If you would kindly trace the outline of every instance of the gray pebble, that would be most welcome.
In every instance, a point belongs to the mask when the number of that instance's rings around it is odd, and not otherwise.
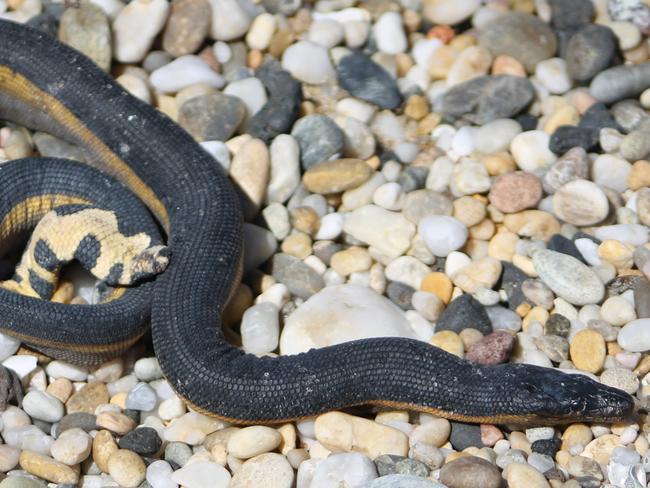
[[[178,123],[198,141],[214,140],[225,141],[231,137],[244,120],[246,113],[246,107],[240,98],[219,93],[210,93],[191,98],[183,103],[179,110]]]
[[[323,278],[313,269],[299,259],[284,253],[277,253],[272,260],[272,276],[279,282],[284,284],[294,296],[306,299],[322,289],[325,285]]]
[[[617,66],[603,71],[594,77],[590,85],[590,91],[593,96],[599,100],[606,103],[612,103],[630,97],[635,97],[650,86],[650,62],[646,62],[639,64],[634,64]]]
[[[622,157],[630,161],[634,161],[645,158],[650,152],[650,133],[643,130],[633,130],[623,138],[619,149]]]
[[[146,71],[150,73],[159,68],[171,62],[174,58],[168,53],[163,51],[159,51],[155,50],[157,51],[152,51],[147,54],[143,62],[142,66]]]
[[[46,488],[47,484],[45,482],[24,476],[9,476],[0,482],[0,488]]]
[[[645,121],[649,119],[649,117],[647,113],[637,100],[632,100],[628,99],[615,104],[609,109],[616,122],[625,131],[629,132],[637,128]]]
[[[557,313],[550,315],[545,325],[545,333],[548,335],[554,335],[566,338],[569,334],[571,326],[570,320],[562,315]]]
[[[650,318],[650,283],[647,279],[637,280],[634,286],[634,297],[636,313],[638,318]]]
[[[439,483],[428,480],[418,476],[394,474],[377,478],[370,482],[365,484],[360,488],[447,488],[446,486]]]
[[[415,290],[410,286],[401,282],[394,281],[389,283],[386,289],[386,295],[391,301],[404,310],[412,310],[412,297],[416,290]]]
[[[541,352],[543,352],[553,363],[559,363],[564,360],[568,359],[569,345],[568,341],[563,337],[556,335],[545,335],[543,336],[534,338],[535,344]]]
[[[344,134],[332,119],[325,115],[316,114],[309,115],[298,120],[293,127],[291,134],[299,143],[302,167],[306,170],[318,163],[331,159],[342,151],[344,146]]]
[[[405,197],[402,210],[405,217],[413,223],[418,224],[421,219],[430,215],[444,215],[451,216],[453,212],[453,205],[451,199],[447,196],[441,193],[426,189],[421,189],[407,193]]]
[[[571,37],[568,43],[565,55],[564,56],[567,63],[567,69],[571,78],[579,82],[586,82],[611,65],[617,49],[617,40],[613,32],[610,28],[601,25],[589,24],[581,29]]]
[[[80,161],[85,161],[85,158],[80,148],[75,145],[51,135],[43,132],[36,132],[32,137],[33,141],[41,156],[48,157],[70,159]]]
[[[184,466],[191,457],[193,453],[191,448],[186,444],[179,442],[170,442],[165,446],[164,459],[169,462],[173,463],[174,467],[180,467]]]
[[[77,5],[73,8],[66,8],[61,18],[58,35],[60,40],[91,58],[104,72],[110,69],[112,53],[111,46],[111,33],[108,17],[100,7],[91,3],[84,2]]]
[[[392,474],[414,475],[415,476],[425,477],[429,475],[429,470],[426,465],[419,461],[402,456],[386,454],[373,459],[380,477]]]
[[[577,179],[584,179],[588,178],[589,166],[589,159],[587,153],[583,147],[574,147],[561,156],[548,170],[545,174],[543,180],[543,188],[547,193],[552,194],[556,192],[562,186],[570,181]]]
[[[140,382],[128,393],[125,404],[127,409],[141,411],[150,411],[156,406],[157,398],[155,391],[146,383]]]
[[[92,414],[81,412],[76,412],[64,416],[56,425],[54,435],[57,438],[63,431],[73,428],[80,428],[87,432],[89,432],[96,429],[96,416]]]

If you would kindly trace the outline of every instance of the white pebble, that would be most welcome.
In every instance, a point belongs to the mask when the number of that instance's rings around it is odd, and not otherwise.
[[[165,24],[170,5],[166,0],[133,0],[119,12],[113,24],[114,57],[122,63],[136,63],[142,60],[150,48],[154,39],[162,29]]]
[[[237,0],[209,0],[212,12],[211,36],[216,40],[227,41],[234,40],[246,34],[252,21],[252,17],[242,3],[244,3]]]
[[[279,313],[278,309],[273,303],[263,302],[255,305],[246,310],[242,318],[241,327],[242,344],[244,351],[254,354],[263,354],[271,352],[277,348],[279,339]]]
[[[454,152],[460,156],[468,156],[474,151],[475,145],[475,140],[477,135],[478,129],[470,126],[466,126],[460,128],[453,137],[451,147]]]
[[[139,380],[147,382],[162,378],[163,374],[158,361],[156,357],[145,357],[147,358],[142,358],[136,361],[134,365],[134,373]]]
[[[305,83],[312,84],[320,84],[332,79],[335,77],[335,72],[332,66],[327,49],[320,45],[307,41],[299,41],[286,49],[283,54],[282,59],[282,67],[291,73],[294,78]]]
[[[610,324],[616,326],[622,326],[636,319],[636,312],[633,304],[621,296],[612,296],[605,300],[600,311],[602,318]]]
[[[267,98],[266,91],[261,81],[256,76],[230,82],[223,91],[224,94],[234,96],[241,99],[246,107],[247,111],[247,117],[251,117],[257,113],[267,102]]]
[[[4,361],[15,353],[20,347],[21,341],[6,334],[0,333],[0,361]]]
[[[57,422],[64,416],[64,407],[62,402],[52,395],[48,393],[36,390],[32,390],[25,395],[22,406],[26,413],[33,418],[49,422]]]
[[[37,367],[37,359],[35,356],[23,355],[17,356],[12,356],[4,360],[2,363],[3,366],[14,371],[20,379],[23,379]]]
[[[161,402],[158,408],[158,414],[162,420],[169,420],[180,417],[186,413],[185,403],[176,395]]]
[[[373,27],[373,31],[377,44],[378,50],[387,54],[393,55],[404,52],[408,45],[402,22],[402,16],[397,12],[386,12],[379,17]]]
[[[553,94],[562,94],[571,89],[572,81],[568,73],[566,63],[562,58],[551,58],[539,62],[535,68],[535,77]]]
[[[52,378],[65,378],[71,381],[85,381],[88,376],[88,371],[85,367],[68,363],[60,360],[56,360],[50,362],[46,367],[47,374]]]
[[[608,154],[601,154],[593,162],[591,173],[593,182],[598,185],[613,189],[621,193],[627,189],[627,179],[632,166],[628,161],[616,156]]]
[[[491,154],[507,150],[509,147],[513,138],[522,132],[521,124],[511,119],[496,119],[485,124],[476,130],[475,139],[476,151],[486,154]]]
[[[271,13],[262,13],[254,19],[246,36],[246,42],[250,49],[260,50],[261,51],[267,49],[270,43],[276,28],[276,19]]]
[[[510,145],[510,150],[515,161],[521,170],[534,173],[538,170],[546,168],[555,162],[558,157],[548,149],[550,139],[550,135],[543,131],[539,130],[533,130],[520,133],[513,138]]]
[[[315,239],[320,240],[334,240],[339,237],[343,229],[344,218],[342,214],[337,212],[333,212],[322,217],[321,220],[319,229],[315,235]]]
[[[184,55],[165,65],[153,71],[150,76],[150,82],[156,90],[165,93],[174,93],[194,84],[203,83],[216,88],[220,88],[224,86],[224,81],[223,77],[214,71],[204,60],[197,56],[193,55]]]
[[[73,466],[85,460],[90,454],[92,446],[92,438],[86,432],[79,428],[72,428],[63,432],[54,442],[51,447],[51,453],[53,458],[68,465]]]
[[[594,235],[602,241],[607,240],[616,240],[635,246],[641,246],[648,242],[649,230],[647,226],[636,224],[618,224],[616,225],[602,226],[594,228]]]
[[[320,19],[312,22],[309,29],[308,37],[309,41],[327,48],[332,48],[341,43],[344,37],[344,26],[338,21],[331,19]]]
[[[641,318],[627,323],[619,332],[617,339],[619,345],[628,352],[645,352],[650,350],[650,334],[647,333],[650,329],[650,318]]]
[[[376,189],[373,195],[373,203],[388,210],[399,211],[402,207],[404,198],[404,194],[400,184],[393,182],[389,182],[382,185]]]
[[[188,464],[176,471],[171,475],[171,481],[187,488],[205,488],[209,486],[212,488],[226,488],[230,485],[231,475],[225,468],[214,462],[208,461],[197,461]]]
[[[343,453],[333,454],[318,464],[309,488],[332,488],[342,486],[356,486],[360,487],[377,477],[377,472],[374,463],[366,456],[362,454],[353,452],[351,453]]]
[[[467,227],[458,220],[449,216],[434,215],[421,219],[419,223],[419,234],[424,240],[428,248],[435,256],[442,257],[446,257],[450,252],[455,251],[464,246],[468,236],[468,232]]]
[[[156,460],[147,467],[146,474],[146,481],[150,484],[152,488],[177,488],[178,484],[172,480],[173,469],[167,461],[161,460]]]

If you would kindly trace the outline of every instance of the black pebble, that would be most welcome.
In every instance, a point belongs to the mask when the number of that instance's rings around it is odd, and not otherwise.
[[[386,70],[363,54],[353,53],[342,58],[336,68],[340,86],[356,97],[374,104],[385,109],[395,109],[400,106],[403,100],[395,81]]]
[[[468,424],[456,422],[451,422],[451,428],[450,441],[452,445],[457,451],[461,451],[469,447],[477,447],[479,448],[484,447],[481,438],[480,426],[475,424]]]
[[[148,427],[139,427],[122,437],[119,442],[119,447],[123,449],[129,449],[141,455],[152,455],[158,452],[162,444],[162,442],[155,429]]]
[[[562,125],[555,130],[551,136],[549,144],[549,149],[556,154],[561,155],[565,153],[573,147],[581,147],[588,151],[598,143],[599,139],[599,133],[592,129],[578,127],[570,125]]]
[[[551,439],[542,439],[534,441],[531,445],[531,450],[537,453],[546,455],[554,458],[557,451],[559,450],[561,443],[560,439],[555,438]]]
[[[58,423],[55,430],[55,437],[57,437],[66,430],[73,428],[80,428],[87,432],[89,432],[96,429],[96,416],[92,414],[81,412],[75,412],[64,416]]]
[[[529,278],[525,273],[511,263],[502,261],[503,271],[501,279],[501,287],[506,293],[508,300],[508,307],[512,310],[516,310],[520,304],[526,301],[526,299],[521,289],[522,283]]]
[[[550,315],[546,322],[544,327],[546,335],[554,335],[566,338],[569,335],[571,324],[570,320],[564,316],[560,314],[555,313]]]
[[[463,294],[452,301],[443,312],[439,318],[436,325],[436,331],[449,330],[458,333],[464,329],[469,328],[473,328],[478,330],[485,335],[492,332],[492,324],[482,304],[468,294]]]
[[[586,264],[586,262],[574,243],[573,241],[567,238],[560,234],[554,234],[549,241],[547,245],[547,248],[554,251],[569,255],[577,259]]]
[[[521,126],[523,131],[536,130],[538,125],[538,117],[528,113],[523,113],[514,118]]]
[[[413,308],[411,304],[412,297],[416,290],[404,283],[394,281],[389,283],[386,289],[386,295],[391,301],[404,310],[410,310]]]
[[[590,23],[594,16],[595,12],[594,6],[591,0],[550,0],[551,12],[551,24],[555,29],[562,30],[578,27]]]
[[[405,169],[399,176],[397,181],[401,186],[404,192],[407,193],[424,188],[429,171],[429,168],[425,166],[413,166]]]
[[[578,125],[578,127],[595,130],[599,133],[602,128],[614,128],[621,131],[621,128],[607,108],[604,103],[599,102],[592,105],[582,116]]]

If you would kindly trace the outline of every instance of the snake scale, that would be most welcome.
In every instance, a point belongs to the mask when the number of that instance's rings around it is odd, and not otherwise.
[[[0,289],[0,329],[55,357],[79,363],[95,364],[121,353],[142,335],[149,316],[154,349],[165,376],[175,391],[196,410],[236,423],[276,423],[355,405],[374,404],[417,410],[467,422],[524,422],[547,423],[584,420],[613,421],[628,417],[635,405],[631,396],[581,375],[568,375],[551,369],[519,364],[484,366],[471,364],[421,341],[393,338],[378,338],[346,343],[293,356],[257,357],[228,344],[221,333],[220,316],[239,279],[242,244],[242,219],[238,197],[219,165],[188,134],[156,109],[134,98],[84,56],[35,29],[0,20],[0,118],[54,134],[81,147],[89,164],[120,181],[142,200],[163,228],[172,255],[167,269],[157,279],[97,305],[61,305]],[[105,202],[88,180],[99,180],[79,165],[54,161],[36,182],[31,162],[17,161],[8,167],[17,180],[3,180],[2,199],[4,215],[17,205],[29,206],[29,198],[36,199],[39,207],[54,207],[75,198]]]

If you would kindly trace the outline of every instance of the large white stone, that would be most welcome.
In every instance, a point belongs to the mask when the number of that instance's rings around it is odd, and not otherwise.
[[[151,46],[154,39],[164,26],[170,8],[168,0],[134,0],[118,13],[113,24],[114,46],[114,55],[117,60],[123,63],[135,63],[142,60]]]
[[[280,354],[297,354],[313,348],[318,348],[364,338],[393,336],[411,338],[416,337],[403,311],[386,298],[366,287],[348,284],[327,287],[314,295],[301,305],[287,318],[280,340]]]
[[[234,40],[246,34],[253,18],[238,0],[209,0],[212,12],[212,20],[211,35],[215,40],[226,41]]]
[[[397,12],[387,12],[382,14],[374,25],[373,30],[379,51],[388,54],[393,55],[404,52],[408,45],[402,22],[402,16]]]
[[[351,487],[360,487],[378,477],[374,463],[365,455],[358,453],[340,453],[330,455],[328,458],[319,463],[311,482],[310,488],[328,488]]]
[[[336,76],[330,60],[328,51],[324,46],[307,41],[300,41],[286,48],[283,54],[282,59],[282,67],[291,73],[293,77],[305,83],[312,84],[320,84],[332,79]]]
[[[650,318],[643,318],[641,319],[633,320],[620,329],[617,339],[619,345],[628,352],[645,352],[650,350]]]

